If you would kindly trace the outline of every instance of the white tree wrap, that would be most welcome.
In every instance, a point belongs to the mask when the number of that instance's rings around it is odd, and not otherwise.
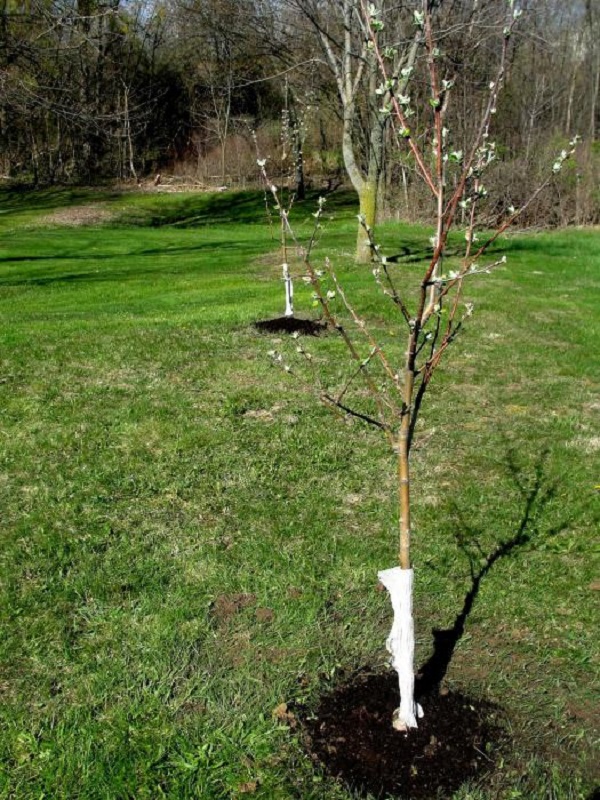
[[[288,264],[285,262],[282,266],[283,274],[283,279],[285,284],[286,300],[285,317],[290,317],[294,315],[293,306],[293,285],[289,270]]]
[[[398,567],[377,572],[379,579],[389,593],[394,614],[393,625],[385,645],[391,656],[391,664],[398,674],[400,695],[400,707],[394,714],[394,728],[404,731],[417,727],[417,718],[423,716],[423,711],[414,699],[414,627],[412,613],[413,569],[404,570]]]

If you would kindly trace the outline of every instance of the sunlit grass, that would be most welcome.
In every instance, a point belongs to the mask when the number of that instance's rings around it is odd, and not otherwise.
[[[103,197],[120,215],[110,224],[64,228],[35,220],[82,197],[12,198],[0,220],[0,382],[1,620],[0,659],[0,798],[230,798],[249,792],[263,798],[346,798],[347,791],[316,774],[296,735],[271,715],[280,702],[311,704],[341,670],[383,665],[391,611],[376,585],[376,570],[394,564],[396,545],[392,460],[375,431],[337,421],[298,384],[272,366],[266,352],[286,344],[254,331],[251,322],[282,313],[283,298],[262,196]],[[596,232],[571,231],[507,239],[508,265],[472,287],[477,314],[432,388],[415,454],[417,662],[424,663],[432,648],[432,628],[451,627],[477,568],[496,547],[525,530],[529,539],[495,564],[484,578],[446,681],[498,702],[511,720],[515,748],[507,747],[503,768],[472,797],[586,798],[593,784],[597,727],[599,427],[598,237]],[[371,314],[370,274],[349,267],[354,234],[351,210],[338,209],[324,231],[317,257],[328,253]],[[337,348],[331,338],[306,344],[333,381],[339,368],[324,359]],[[400,244],[426,248],[427,231],[400,227]],[[310,292],[298,286],[298,310],[311,313]],[[299,229],[309,231],[310,208],[296,210]],[[396,229],[390,225],[383,237],[392,253]]]

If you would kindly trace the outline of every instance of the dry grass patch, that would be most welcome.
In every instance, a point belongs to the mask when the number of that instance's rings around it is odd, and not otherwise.
[[[46,225],[73,226],[80,226],[104,224],[113,220],[118,216],[117,212],[103,205],[95,204],[87,204],[58,210],[39,218],[39,222]]]

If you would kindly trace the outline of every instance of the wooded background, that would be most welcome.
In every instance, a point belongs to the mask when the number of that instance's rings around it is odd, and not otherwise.
[[[271,173],[294,184],[299,191],[311,186],[323,191],[348,180],[341,148],[345,107],[334,65],[353,62],[356,84],[353,144],[358,165],[368,165],[371,145],[368,129],[377,76],[360,66],[365,35],[357,0],[0,0],[0,174],[3,178],[38,185],[125,180],[150,182],[155,174],[189,185],[245,187],[257,184],[257,154],[270,159]],[[557,176],[552,191],[544,194],[525,216],[529,224],[590,224],[600,220],[600,101],[600,0],[524,0],[518,26],[511,40],[510,63],[493,130],[499,160],[487,178],[500,202],[518,204],[550,169],[556,153],[575,133],[584,137],[576,158]],[[447,123],[459,148],[486,97],[497,54],[499,19],[504,0],[436,0],[440,57],[453,84]],[[393,128],[384,129],[386,156],[380,179],[380,210],[414,220],[425,214],[428,200],[410,163],[394,145]],[[386,41],[406,52],[414,36],[414,13],[422,3],[380,1],[375,4],[385,24]],[[419,98],[418,65],[411,89],[416,109],[428,100]],[[415,130],[425,141],[431,133],[417,111]]]

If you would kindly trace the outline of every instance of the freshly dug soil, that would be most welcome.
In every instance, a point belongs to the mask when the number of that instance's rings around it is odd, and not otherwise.
[[[494,756],[502,739],[499,709],[484,701],[471,699],[459,693],[436,689],[419,698],[425,713],[417,729],[405,734],[392,729],[392,713],[399,704],[397,674],[390,671],[383,674],[361,673],[322,698],[315,715],[301,719],[310,753],[330,775],[340,780],[359,796],[369,793],[377,797],[399,797],[422,800],[449,796],[468,780],[484,775],[494,767]]]
[[[306,335],[318,336],[326,331],[327,327],[326,323],[322,321],[283,316],[281,317],[254,322],[254,327],[261,332],[270,333],[286,333],[290,334],[295,333]]]

